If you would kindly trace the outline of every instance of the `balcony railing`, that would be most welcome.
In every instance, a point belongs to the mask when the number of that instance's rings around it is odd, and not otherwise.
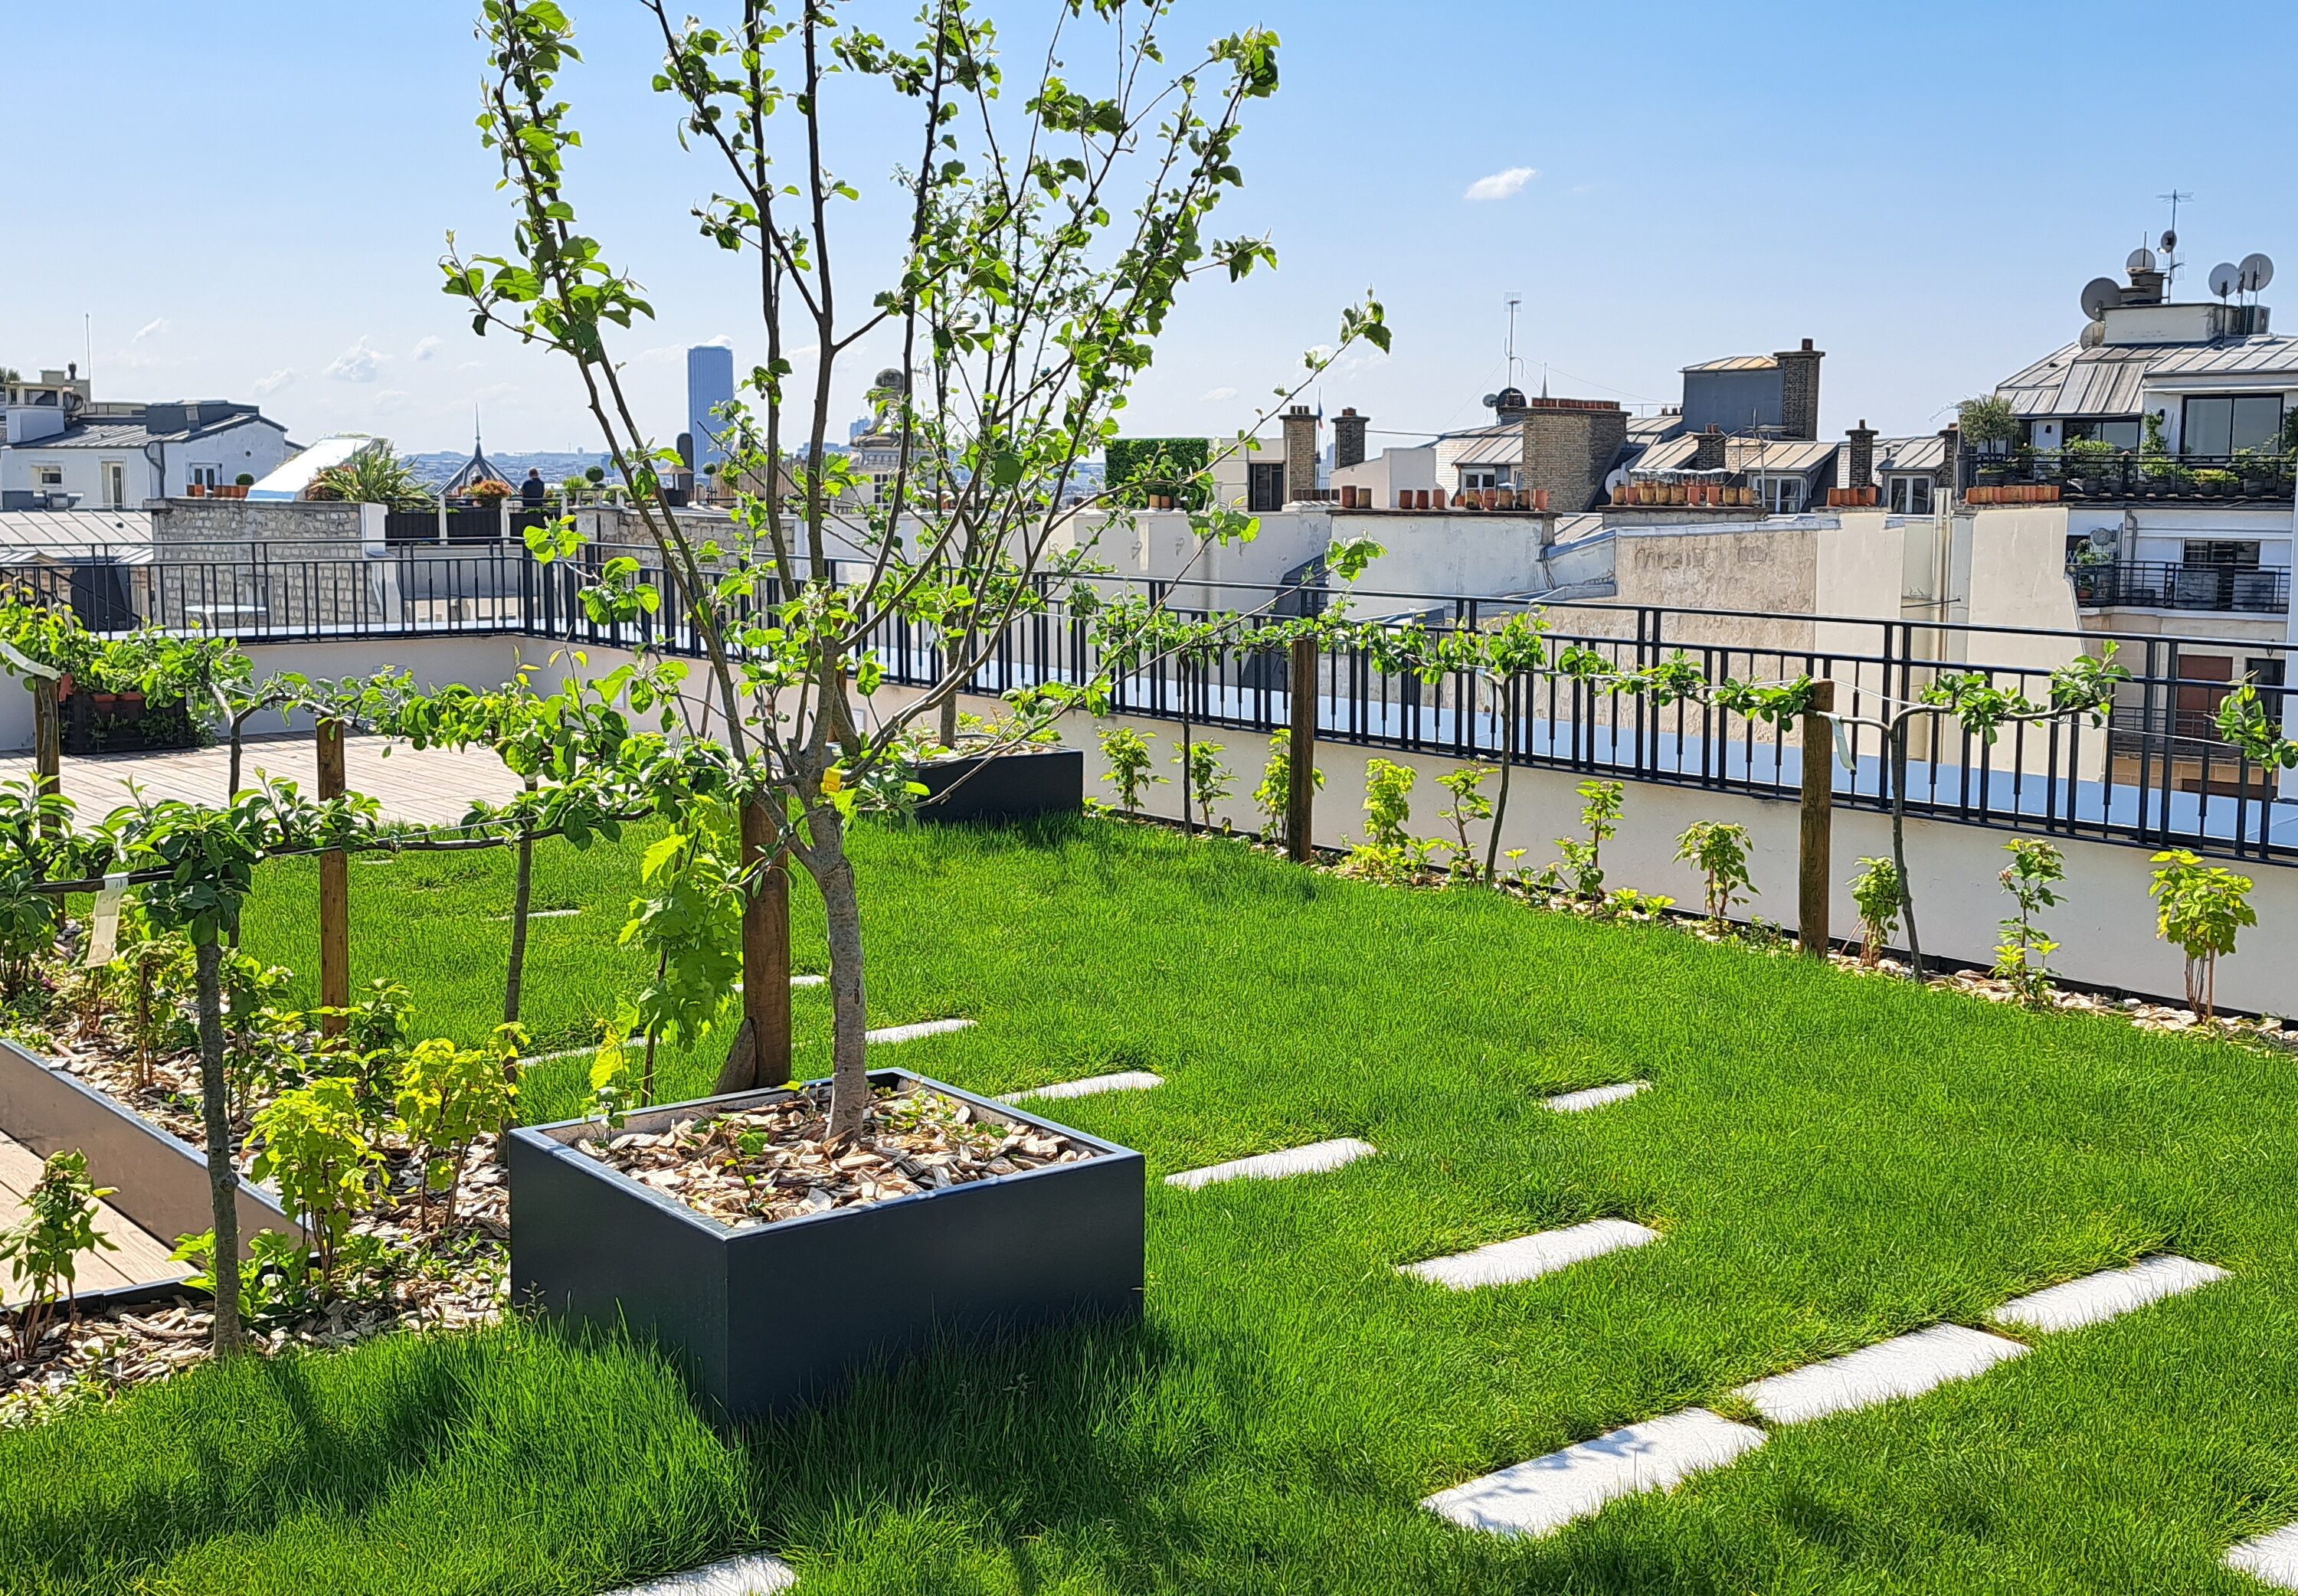
[[[2160,500],[2184,502],[2201,500],[2292,504],[2298,456],[2244,451],[2231,455],[2162,455],[2087,451],[2078,447],[2056,451],[2035,451],[1997,453],[1966,448],[1963,452],[1962,482],[1966,493],[1983,504],[1989,488],[2054,487],[2061,500],[2084,502]]]
[[[2070,564],[2078,604],[2087,608],[2145,607],[2186,610],[2286,615],[2289,609],[2290,572],[2287,568],[2147,562],[2114,562],[2100,564]]]

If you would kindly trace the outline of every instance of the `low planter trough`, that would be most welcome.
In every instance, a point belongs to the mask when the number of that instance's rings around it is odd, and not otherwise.
[[[1041,815],[1082,812],[1085,785],[1083,751],[1059,748],[1032,748],[995,754],[961,755],[923,762],[912,769],[913,778],[928,789],[928,796],[919,801],[916,812],[921,819],[942,822],[1024,819]]]
[[[1078,1318],[1137,1318],[1145,1277],[1145,1165],[1140,1154],[907,1071],[872,1071],[873,1087],[924,1089],[969,1104],[978,1121],[1047,1129],[1096,1154],[1091,1158],[765,1224],[732,1228],[618,1171],[573,1145],[602,1128],[590,1120],[517,1129],[504,1141],[511,1206],[511,1294],[566,1324],[632,1331],[674,1355],[698,1392],[735,1419],[785,1410],[830,1392],[864,1363],[916,1350],[938,1333],[1027,1328]],[[629,1115],[624,1130],[658,1133],[677,1121],[746,1109],[792,1095],[785,1087],[674,1104]]]

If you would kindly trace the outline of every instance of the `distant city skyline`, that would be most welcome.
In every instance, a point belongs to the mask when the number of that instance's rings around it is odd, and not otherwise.
[[[2238,49],[2219,30],[2142,4],[1945,5],[1923,13],[1920,50],[1897,21],[1831,7],[1435,5],[1410,14],[1352,2],[1185,3],[1164,33],[1178,45],[1263,21],[1280,33],[1283,87],[1250,114],[1238,153],[1247,186],[1218,213],[1221,234],[1269,233],[1280,269],[1188,292],[1123,420],[1137,434],[1227,433],[1244,424],[1369,284],[1388,305],[1394,353],[1351,355],[1310,400],[1368,414],[1374,448],[1482,419],[1477,398],[1505,384],[1648,406],[1674,400],[1683,364],[1814,341],[1828,352],[1821,430],[1833,437],[1863,418],[1890,434],[1931,431],[1955,404],[2076,335],[2079,291],[2168,221],[2160,195],[2181,188],[2186,296],[2214,261],[2262,250],[2298,269],[2298,209],[2276,138],[2198,138],[2239,106],[2279,104],[2298,18],[2269,7],[2244,19]],[[168,195],[131,228],[57,230],[17,260],[0,361],[29,370],[90,360],[101,399],[226,398],[258,401],[302,442],[335,431],[374,431],[414,451],[459,448],[482,407],[489,435],[525,449],[596,446],[565,361],[495,334],[476,338],[435,265],[449,228],[470,253],[499,250],[508,225],[492,161],[471,129],[479,61],[467,0],[409,0],[383,29],[365,12],[250,0],[224,10],[151,8],[128,29],[103,10],[43,8],[9,18],[17,60],[106,62],[103,72],[25,74],[11,89],[20,126],[61,131],[38,164],[47,193]],[[570,171],[584,224],[641,280],[658,316],[616,339],[630,393],[665,447],[686,425],[685,351],[712,343],[761,347],[743,261],[698,238],[690,212],[715,177],[677,153],[640,9],[570,0],[587,59],[563,83],[585,136]],[[905,155],[867,128],[839,164],[862,190],[846,261],[882,258],[885,178]],[[895,350],[873,335],[842,364],[831,435],[866,410],[863,389]],[[2130,126],[2108,155],[2069,129],[2112,118]],[[391,203],[314,209],[351,178]],[[1509,294],[1522,294],[1514,372],[1503,358]]]

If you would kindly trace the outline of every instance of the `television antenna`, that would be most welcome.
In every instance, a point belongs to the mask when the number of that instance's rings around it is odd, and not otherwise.
[[[2167,277],[2174,280],[2178,263],[2174,253],[2178,241],[2177,227],[2178,210],[2180,203],[2191,201],[2194,197],[2192,192],[2177,190],[2174,186],[2172,191],[2154,196],[2160,201],[2167,203],[2170,209],[2169,226],[2162,235],[2161,248],[2166,259],[2165,269]]]
[[[1505,385],[1516,386],[1516,368],[1518,362],[1515,348],[1517,318],[1522,297],[1519,293],[1510,292],[1505,296],[1508,313],[1508,335],[1507,338]]]

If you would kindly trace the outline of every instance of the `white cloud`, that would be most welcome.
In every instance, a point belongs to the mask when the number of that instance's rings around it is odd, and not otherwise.
[[[255,382],[252,385],[253,393],[259,397],[265,397],[292,384],[296,378],[296,372],[292,368],[282,368]]]
[[[441,346],[442,341],[435,335],[425,335],[413,348],[410,358],[417,361],[426,361],[431,360]]]
[[[401,408],[409,396],[402,390],[384,389],[377,392],[374,398],[374,409],[378,411],[388,412]]]
[[[1221,385],[1211,389],[1201,395],[1201,402],[1219,402],[1232,400],[1236,397],[1237,392],[1233,386]]]
[[[134,335],[132,341],[140,343],[150,337],[164,334],[169,330],[169,323],[165,318],[157,318],[147,323]]]
[[[1539,175],[1535,169],[1519,166],[1509,168],[1477,179],[1467,187],[1463,197],[1469,201],[1495,201],[1511,197]]]
[[[475,359],[459,363],[457,368],[458,371],[468,371],[480,369],[483,366],[483,361]]]
[[[731,349],[733,345],[733,340],[729,335],[720,334],[704,341],[704,346],[725,347]]]
[[[325,368],[324,375],[335,380],[355,383],[370,383],[376,379],[381,365],[391,358],[370,345],[363,335],[351,347],[340,355]]]

